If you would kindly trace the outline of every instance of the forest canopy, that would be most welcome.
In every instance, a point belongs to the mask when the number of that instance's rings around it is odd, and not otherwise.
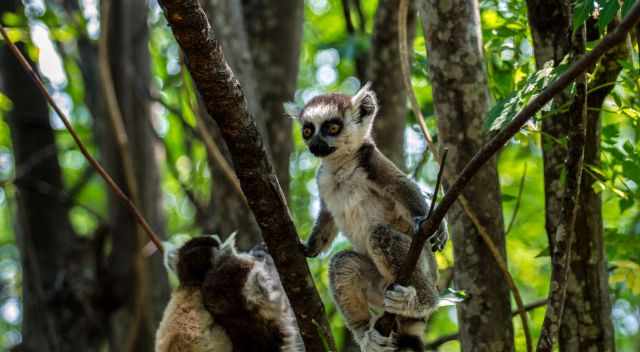
[[[637,3],[633,0],[592,0],[566,1],[458,0],[445,3],[429,0],[284,0],[199,0],[216,41],[189,46],[177,17],[166,20],[178,1],[119,0],[3,0],[0,4],[0,23],[42,78],[51,97],[70,120],[80,139],[128,196],[167,249],[178,246],[197,235],[217,234],[224,238],[235,232],[239,249],[246,250],[265,239],[278,265],[289,260],[297,267],[279,268],[285,288],[306,272],[294,233],[306,240],[321,206],[315,174],[320,162],[306,148],[298,122],[286,116],[282,103],[289,102],[301,106],[319,94],[337,92],[352,95],[369,81],[381,106],[373,128],[374,139],[381,151],[425,190],[433,190],[442,165],[444,195],[473,156],[549,86],[614,33]],[[473,177],[446,214],[451,240],[437,255],[442,306],[428,319],[425,341],[428,351],[523,351],[535,345],[544,330],[557,323],[555,343],[559,351],[637,351],[640,347],[640,30],[638,23],[570,85],[537,112]],[[162,258],[121,198],[100,177],[3,40],[0,46],[0,348],[21,351],[153,351],[155,332],[177,278],[165,269]],[[340,235],[326,254],[306,260],[319,298],[304,303],[291,296],[293,308],[323,313],[339,351],[357,351],[331,295],[326,267],[330,257],[351,245]],[[206,79],[224,76],[226,62],[242,89],[207,92]],[[272,173],[278,178],[268,195],[250,181]],[[207,66],[218,53],[195,55],[218,42],[224,55],[218,67]],[[251,126],[228,112],[236,103]],[[561,296],[562,316],[548,313]],[[206,24],[190,17],[189,30]],[[259,151],[240,160],[237,155],[244,150]],[[448,149],[448,162],[439,166],[443,149]],[[278,198],[282,188],[282,203],[267,203],[267,197]],[[291,215],[269,221],[269,213]],[[405,19],[400,4],[408,5]]]

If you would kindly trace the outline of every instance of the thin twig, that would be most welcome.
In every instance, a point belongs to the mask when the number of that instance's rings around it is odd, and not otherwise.
[[[196,213],[202,216],[206,214],[205,208],[200,201],[192,189],[180,179],[180,175],[175,165],[176,159],[165,140],[164,140],[152,126],[150,126],[152,134],[157,141],[162,144],[166,160],[166,164],[170,174],[171,174],[187,197],[196,209]]]
[[[516,201],[512,215],[508,225],[505,231],[505,237],[509,234],[511,230],[517,216],[519,209],[523,192],[526,177],[527,173],[527,168],[528,164],[526,163],[525,162],[523,173],[520,182],[517,196]]]
[[[248,205],[248,202],[235,172],[215,142],[211,134],[207,128],[206,123],[199,112],[196,111],[195,115],[197,120],[195,128],[202,140],[209,155],[221,170],[236,192],[240,196],[244,203]]]
[[[528,120],[554,97],[562,91],[581,74],[594,65],[601,56],[614,46],[625,40],[627,34],[633,26],[640,18],[640,2],[637,2],[632,8],[627,16],[615,30],[604,37],[598,45],[568,68],[563,74],[550,84],[538,95],[534,98],[515,116],[513,120],[491,138],[474,156],[466,165],[434,211],[433,216],[422,225],[421,232],[421,240],[413,244],[409,255],[410,260],[405,266],[410,273],[417,262],[420,251],[426,241],[436,230],[449,209],[478,170],[500,150],[509,139],[513,137]]]
[[[409,0],[400,0],[398,14],[399,18],[398,23],[399,45],[401,68],[405,89],[408,93],[410,102],[426,141],[435,159],[438,160],[438,150],[429,132],[412,86],[409,68],[409,59],[406,24],[409,4]],[[523,309],[524,305],[520,291],[516,285],[500,252],[489,234],[488,230],[484,227],[475,213],[464,195],[460,194],[460,203],[467,216],[472,222],[494,258],[509,287],[513,293],[516,304],[519,308],[528,352],[532,351],[532,340],[527,317]],[[449,178],[447,172],[445,179],[445,184]],[[440,165],[441,170],[445,169]]]
[[[53,98],[48,92],[39,76],[33,69],[24,57],[20,51],[10,39],[3,25],[0,23],[0,33],[12,52],[35,83],[38,88],[54,110],[56,112],[78,146],[82,154],[87,160],[97,171],[116,195],[123,201],[134,216],[137,222],[142,226],[146,233],[159,251],[163,253],[163,248],[161,242],[144,218],[140,212],[129,198],[121,189],[96,159],[92,157],[88,150],[79,137],[66,115],[59,107]]]
[[[414,179],[417,179],[423,167],[427,164],[429,157],[429,153],[424,152],[421,156],[414,169],[411,174]]]
[[[441,166],[437,175],[435,187],[433,195],[431,202],[430,207],[427,214],[428,219],[432,214],[436,204],[441,184],[446,162],[446,160],[448,153],[448,149],[444,148],[439,164]]]
[[[120,158],[122,162],[122,166],[126,185],[133,201],[135,205],[140,206],[139,196],[139,192],[129,145],[127,133],[124,124],[124,120],[116,94],[110,66],[108,42],[109,40],[109,26],[111,7],[111,0],[103,0],[101,3],[101,33],[98,45],[98,63],[100,79],[105,100],[107,113],[115,138]]]
[[[430,217],[435,207],[437,200],[442,179],[443,173],[446,163],[446,158],[448,153],[448,149],[444,148],[441,159],[439,164],[440,168],[438,172],[435,186],[429,209],[426,215],[427,220]],[[377,320],[376,325],[376,329],[382,333],[387,336],[394,330],[394,324],[396,321],[396,315],[389,313],[385,312],[381,318]]]
[[[200,136],[201,141],[202,140],[209,155],[217,165],[223,173],[225,177],[245,204],[248,205],[248,202],[235,172],[230,164],[216,143],[212,135],[208,129],[207,123],[204,118],[207,113],[202,104],[198,104],[188,100],[188,104],[196,117],[196,124],[195,129]],[[189,71],[185,69],[184,62],[184,58],[181,58],[181,62],[182,80],[185,87],[196,88],[190,85],[194,82],[190,79],[187,79]],[[197,108],[193,106],[197,104]]]
[[[580,75],[594,65],[602,55],[624,40],[629,32],[640,18],[640,2],[637,2],[631,9],[628,15],[614,31],[607,34],[591,51],[569,67],[563,74],[550,84],[538,95],[534,98],[501,130],[492,137],[474,156],[465,166],[434,211],[433,215],[422,226],[420,230],[420,236],[416,236],[417,240],[413,241],[401,274],[405,274],[401,278],[400,284],[406,284],[411,272],[413,272],[425,242],[438,228],[449,209],[458,198],[471,179],[487,161],[491,159],[522,127],[528,120],[554,97],[561,92]]]

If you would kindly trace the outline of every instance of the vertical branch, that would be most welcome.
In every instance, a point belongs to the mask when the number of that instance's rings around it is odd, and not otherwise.
[[[559,222],[555,235],[556,243],[551,254],[552,271],[547,309],[536,351],[552,351],[553,345],[557,339],[562,319],[567,290],[571,259],[571,252],[575,233],[574,229],[580,193],[585,145],[587,109],[587,97],[586,74],[582,73],[576,80],[576,92],[569,120],[569,129],[568,152],[565,164],[566,174],[566,182],[562,202],[562,217]],[[584,26],[576,32],[574,40],[574,51],[576,56],[584,55],[585,45],[585,30]]]
[[[426,125],[425,120],[419,105],[411,83],[411,76],[409,66],[409,57],[406,23],[409,5],[409,0],[400,0],[399,7],[399,16],[398,27],[400,60],[404,85],[405,89],[408,93],[411,107],[418,121],[421,130],[425,138],[428,147],[434,156],[434,160],[439,160],[439,152]],[[480,236],[489,250],[499,268],[514,296],[519,315],[521,319],[528,351],[532,351],[532,340],[527,317],[524,307],[522,296],[511,275],[508,270],[506,262],[502,257],[498,248],[492,239],[487,229],[480,221],[478,217],[472,209],[468,201],[462,193],[459,198],[460,203],[465,213],[474,225]],[[448,185],[449,175],[446,169],[444,170],[445,174],[444,183]],[[438,165],[442,168],[442,164]]]

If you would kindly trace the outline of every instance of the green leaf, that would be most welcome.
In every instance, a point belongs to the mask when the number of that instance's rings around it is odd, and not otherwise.
[[[483,125],[485,129],[491,131],[498,130],[511,121],[524,106],[546,88],[548,84],[554,80],[568,68],[568,55],[559,65],[554,67],[552,60],[545,63],[543,68],[531,75],[524,83],[520,90],[514,92],[504,99],[497,102],[488,112]]]
[[[632,293],[636,295],[640,294],[640,266],[639,264],[629,260],[619,260],[610,262],[617,268],[611,274],[609,278],[609,282],[613,284],[623,284],[629,288]]]
[[[611,21],[615,16],[619,8],[619,4],[618,0],[606,0],[604,4],[601,4],[602,8],[600,15],[597,21],[597,25],[601,34],[606,27]]]
[[[620,212],[623,213],[627,210],[631,208],[634,204],[635,202],[633,198],[631,197],[621,197],[618,202],[619,204]]]
[[[579,0],[575,2],[573,21],[572,25],[573,27],[573,31],[577,30],[580,26],[584,24],[586,20],[590,17],[594,10],[594,0]]]
[[[503,193],[502,196],[502,200],[503,202],[507,202],[516,200],[516,198],[515,196]]]

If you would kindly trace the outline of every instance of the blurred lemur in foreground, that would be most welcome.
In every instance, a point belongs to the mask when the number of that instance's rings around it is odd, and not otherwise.
[[[217,237],[208,236],[191,239],[179,249],[176,256],[168,261],[168,266],[177,273],[180,285],[173,293],[156,334],[156,352],[241,352],[257,351],[278,352],[303,352],[304,348],[294,316],[271,257],[263,246],[258,246],[247,253],[236,253],[232,236],[222,244]]]
[[[438,300],[436,263],[432,251],[442,250],[448,236],[444,223],[429,241],[431,248],[423,249],[421,257],[408,286],[392,285],[407,254],[412,237],[425,219],[428,196],[422,193],[419,187],[378,150],[371,137],[371,128],[378,109],[375,95],[368,83],[353,97],[340,94],[321,95],[312,99],[301,109],[296,109],[293,104],[285,104],[285,111],[301,123],[303,138],[311,153],[322,160],[317,176],[321,208],[304,250],[309,257],[315,257],[330,245],[339,229],[350,241],[353,249],[340,252],[331,258],[329,271],[332,294],[362,351],[422,351],[425,320],[437,305]],[[373,327],[378,316],[372,317],[369,307],[378,308],[398,316],[398,334],[387,337],[383,336]]]

